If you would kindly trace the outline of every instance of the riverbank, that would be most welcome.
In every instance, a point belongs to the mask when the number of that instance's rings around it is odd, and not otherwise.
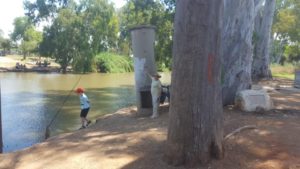
[[[44,142],[23,150],[12,153],[4,154],[0,155],[0,169],[21,169],[25,168],[36,169],[55,169],[59,168],[68,169],[171,169],[182,169],[185,167],[173,167],[166,164],[163,159],[164,149],[166,145],[168,121],[168,106],[167,104],[160,107],[160,117],[156,119],[152,119],[148,117],[137,117],[136,107],[131,107],[122,109],[113,114],[107,115],[100,118],[92,125],[89,128],[68,133],[53,137]],[[225,159],[218,161],[214,161],[205,168],[216,169],[300,169],[300,151],[299,146],[300,138],[297,133],[300,133],[300,91],[295,89],[284,88],[277,90],[271,88],[280,84],[292,84],[285,80],[265,81],[270,87],[269,93],[273,100],[275,105],[275,109],[268,112],[246,113],[231,107],[224,108],[224,133],[225,135],[240,127],[247,125],[256,125],[258,129],[252,130],[247,130],[237,134],[224,142],[225,150]],[[147,113],[151,113],[150,109]]]

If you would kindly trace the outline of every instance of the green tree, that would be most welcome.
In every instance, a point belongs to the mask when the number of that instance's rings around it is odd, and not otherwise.
[[[0,44],[4,39],[3,35],[4,33],[2,32],[4,31],[0,29]]]
[[[82,28],[87,36],[91,45],[91,49],[94,54],[96,54],[103,51],[107,51],[115,49],[117,44],[116,44],[118,36],[117,35],[119,31],[119,25],[117,16],[112,3],[109,3],[108,0],[86,0],[81,2],[78,12],[80,17],[82,18]]]
[[[41,43],[42,39],[42,33],[38,31],[35,30],[33,26],[29,28],[24,32],[23,39],[20,46],[21,47],[24,58],[25,60],[27,55],[28,56],[30,53],[34,53],[38,52],[38,48],[40,43]]]
[[[292,49],[299,48],[300,34],[300,1],[296,0],[277,0],[277,7],[275,13],[274,21],[273,26],[273,38],[274,36],[273,45],[273,49],[272,53],[273,57],[273,61],[277,62],[277,63],[283,60],[291,61],[296,62],[295,57],[300,55],[297,51],[298,50],[290,50]],[[289,56],[293,57],[293,59],[289,59]],[[293,54],[291,54],[291,51],[293,51]],[[298,60],[299,61],[300,57]]]
[[[26,0],[24,1],[25,13],[30,19],[32,21],[35,23],[45,20],[50,20],[54,18],[60,9],[66,7],[71,1],[71,3],[74,1],[70,0],[36,0],[34,1],[30,0]]]
[[[71,63],[72,59],[79,56],[79,46],[81,38],[80,37],[80,27],[81,19],[77,15],[75,11],[70,9],[61,9],[53,23],[49,28],[46,28],[43,34],[43,40],[40,46],[40,52],[42,55],[49,56],[55,59],[57,63],[59,63],[61,67],[63,72],[65,73],[67,68]]]
[[[0,48],[4,48],[2,47],[2,43],[3,43],[5,39],[4,40],[3,34],[4,34],[2,30],[0,28]],[[0,55],[2,54],[1,52]]]
[[[75,70],[79,72],[87,72],[92,71],[95,67],[94,58],[98,52],[114,50],[116,46],[118,27],[118,21],[112,4],[105,0],[84,0],[79,5],[70,3],[66,8],[60,10],[52,25],[44,32],[44,39],[40,49],[41,52],[45,55],[54,57],[61,65],[64,72],[65,72],[68,65],[72,65]]]
[[[173,23],[175,2],[171,0],[160,1],[150,0],[128,0],[126,5],[123,7],[119,13],[120,21],[120,30],[119,49],[121,53],[128,55],[130,46],[128,46],[130,43],[129,29],[135,26],[142,25],[154,25],[156,28],[156,32],[155,55],[156,61],[159,69],[170,68],[171,65],[172,47]]]
[[[300,43],[295,43],[291,45],[288,45],[285,50],[285,56],[287,56],[289,62],[294,63],[296,63],[300,61]]]
[[[10,39],[6,39],[4,38],[1,42],[1,48],[3,49],[4,55],[8,53],[6,52],[9,52],[10,51],[12,47],[12,43]]]
[[[30,21],[28,17],[24,16],[26,17],[19,17],[15,18],[13,25],[14,25],[14,29],[10,37],[14,42],[21,43],[20,47],[23,53],[24,59],[31,53],[37,52],[38,46],[42,39],[42,33],[35,30],[35,28],[31,21]]]
[[[78,71],[94,71],[96,66],[94,62],[94,58],[97,54],[101,52],[114,51],[117,45],[117,41],[119,29],[118,21],[116,13],[112,3],[107,0],[85,0],[80,3],[77,12],[78,15],[81,19],[81,37],[80,35],[81,43],[77,45],[80,46],[80,53],[79,57],[75,58],[73,64],[74,68]]]
[[[25,16],[26,17],[19,17],[15,18],[13,23],[14,27],[14,29],[12,33],[11,35],[10,33],[10,37],[13,41],[18,42],[16,41],[21,41],[23,38],[25,33],[28,28],[32,27],[32,23],[30,22],[29,18]]]

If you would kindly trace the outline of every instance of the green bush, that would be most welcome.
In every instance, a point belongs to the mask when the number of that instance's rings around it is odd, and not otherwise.
[[[111,53],[105,52],[107,53],[101,53],[99,54],[95,57],[95,61],[97,66],[97,70],[104,73],[119,73],[132,72],[133,70],[133,62],[131,58],[129,57],[119,55]]]

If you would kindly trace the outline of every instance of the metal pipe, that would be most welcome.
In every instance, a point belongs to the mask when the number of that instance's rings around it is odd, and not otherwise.
[[[2,112],[1,109],[2,111],[1,104],[2,106],[1,101],[1,95],[2,97],[1,92],[1,78],[0,80],[0,153],[4,152],[3,151],[3,144],[2,129]]]

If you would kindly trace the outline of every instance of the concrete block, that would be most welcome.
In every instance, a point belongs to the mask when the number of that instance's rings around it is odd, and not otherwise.
[[[272,109],[273,107],[273,103],[270,97],[267,92],[263,89],[261,90],[244,90],[237,93],[235,100],[235,105],[241,109],[242,110],[247,112],[251,112],[261,110],[267,111]]]
[[[260,90],[264,88],[260,85],[251,85],[251,90]]]

